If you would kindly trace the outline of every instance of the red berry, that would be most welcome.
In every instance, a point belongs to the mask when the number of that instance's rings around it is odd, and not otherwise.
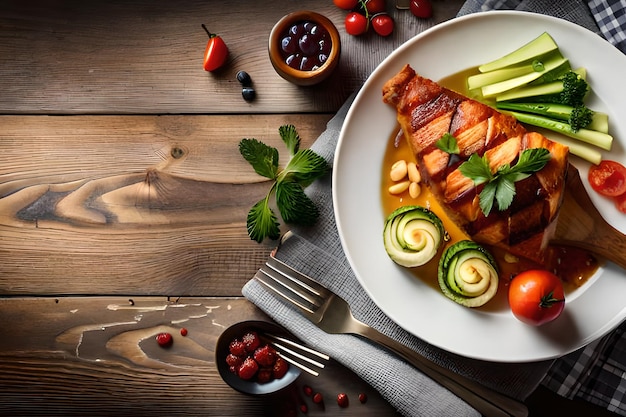
[[[273,366],[273,374],[275,379],[279,379],[283,377],[287,372],[289,368],[289,364],[285,360],[280,357],[277,357],[275,362]]]
[[[369,20],[363,15],[359,13],[355,12],[351,12],[346,15],[345,22],[345,28],[347,33],[351,35],[356,36],[360,35],[366,32],[368,28],[369,24]]]
[[[432,6],[429,0],[411,0],[410,5],[410,10],[413,15],[417,17],[426,19],[432,17]]]
[[[226,359],[226,363],[230,366],[228,367],[234,367],[232,368],[236,369],[242,364],[243,360],[243,358],[239,356],[235,355],[231,353],[232,354],[227,355]]]
[[[240,366],[237,373],[240,378],[245,380],[249,380],[253,378],[257,372],[259,368],[257,363],[254,359],[250,358],[246,358]]]
[[[257,333],[253,331],[246,333],[242,338],[242,340],[245,346],[246,351],[249,352],[253,352],[259,347],[260,343],[260,339]]]
[[[349,406],[349,400],[347,394],[343,393],[341,393],[337,395],[337,402],[340,408],[345,408]]]
[[[312,399],[313,402],[317,404],[319,404],[323,402],[323,397],[321,393],[317,392],[318,393],[315,393]]]
[[[361,403],[366,403],[368,398],[366,394],[364,393],[360,393],[358,398]]]
[[[161,333],[157,334],[156,339],[157,343],[162,347],[169,347],[173,342],[173,338],[171,334],[166,332]]]
[[[372,27],[377,34],[384,37],[389,36],[393,32],[394,26],[394,22],[390,15],[385,13],[381,13],[376,15],[371,18],[371,23]]]
[[[245,344],[241,341],[237,339],[234,339],[230,344],[229,346],[229,350],[231,354],[238,356],[245,356],[246,354],[246,348]]]
[[[188,332],[189,331],[185,328],[181,328],[180,330],[180,334],[183,336],[187,336]]]
[[[272,369],[266,368],[260,368],[258,372],[257,377],[257,381],[260,383],[265,383],[269,382],[273,380],[273,376]]]
[[[301,404],[300,406],[300,410],[303,414],[307,414],[308,412],[308,408],[306,404]]]
[[[303,387],[303,391],[306,396],[311,396],[313,392],[311,387],[307,385],[304,385]]]
[[[263,345],[255,350],[254,354],[254,358],[260,366],[269,367],[273,366],[276,360],[277,356],[276,351],[271,346],[267,345]]]

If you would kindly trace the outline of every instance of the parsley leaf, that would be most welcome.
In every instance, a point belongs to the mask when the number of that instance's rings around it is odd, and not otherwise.
[[[294,125],[284,125],[279,127],[279,134],[283,141],[286,145],[288,149],[290,156],[294,155],[298,152],[300,144],[300,138],[298,134]]]
[[[250,163],[254,169],[256,173],[267,178],[273,179],[277,178],[279,155],[277,150],[255,139],[241,139],[239,146],[239,150],[244,159]]]
[[[295,223],[305,225],[313,225],[319,216],[319,211],[312,200],[305,193],[303,189],[328,172],[329,166],[325,159],[309,149],[299,150],[300,138],[293,124],[279,127],[279,133],[289,152],[290,159],[282,171],[278,165],[279,157],[278,150],[255,139],[242,139],[239,145],[240,154],[252,165],[256,173],[274,181],[265,198],[255,204],[248,213],[247,220],[247,228],[250,238],[260,243],[267,237],[278,240],[280,234],[278,218],[269,204],[270,196],[275,193],[276,203],[282,219],[287,223]]]
[[[276,184],[276,203],[280,212],[281,216],[286,223],[295,223],[309,226],[315,223],[320,212],[312,200],[306,195],[303,188],[299,183],[290,181],[283,181]]]
[[[459,170],[465,176],[473,180],[473,181],[476,186],[495,179],[490,169],[488,159],[485,154],[482,158],[474,152],[467,161],[460,165]]]
[[[472,154],[469,159],[459,167],[461,173],[472,180],[476,186],[486,183],[479,195],[479,205],[484,215],[489,216],[495,201],[500,211],[508,209],[511,205],[516,192],[514,183],[521,180],[544,168],[551,158],[549,150],[542,148],[533,148],[522,151],[515,165],[506,164],[498,168],[495,174],[491,173],[487,156],[480,157],[476,154]]]
[[[248,213],[247,220],[247,230],[250,238],[260,243],[266,237],[273,239],[278,239],[280,236],[279,224],[276,216],[268,204],[269,193],[267,196],[255,204]]]
[[[460,152],[458,145],[457,139],[453,135],[449,133],[445,133],[435,144],[437,148],[449,154],[459,154]]]
[[[313,181],[322,176],[328,171],[328,164],[326,160],[310,149],[305,149],[297,152],[289,162],[283,171],[279,175],[279,180],[297,181],[298,182],[305,187],[311,184]]]

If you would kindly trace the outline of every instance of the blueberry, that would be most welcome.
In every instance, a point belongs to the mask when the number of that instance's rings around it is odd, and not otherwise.
[[[256,94],[255,90],[251,87],[244,87],[242,90],[242,95],[245,101],[251,101],[255,99],[256,95]]]
[[[250,86],[252,81],[250,75],[246,72],[242,70],[243,71],[238,71],[236,75],[237,80],[244,86]]]

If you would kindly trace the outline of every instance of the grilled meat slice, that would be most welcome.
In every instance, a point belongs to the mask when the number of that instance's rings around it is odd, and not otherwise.
[[[399,124],[420,168],[422,177],[451,219],[456,223],[474,240],[481,243],[505,249],[512,253],[540,263],[544,262],[545,249],[551,233],[551,226],[557,215],[562,200],[568,163],[568,148],[550,140],[537,132],[529,132],[513,117],[501,113],[486,105],[443,87],[431,80],[418,74],[407,64],[400,72],[383,86],[383,101],[395,107]],[[505,211],[492,210],[489,216],[485,217],[479,206],[479,193],[483,189],[461,173],[458,167],[473,154],[486,155],[493,173],[503,164],[514,164],[522,151],[529,148],[547,148],[551,154],[551,160],[542,170],[515,184],[516,194],[512,205]],[[459,155],[452,156],[437,148],[435,144],[447,132],[456,138],[460,151]]]

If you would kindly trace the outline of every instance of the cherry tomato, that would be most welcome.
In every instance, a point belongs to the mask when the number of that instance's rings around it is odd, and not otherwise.
[[[357,36],[362,34],[366,32],[369,26],[369,22],[367,18],[363,15],[356,12],[352,12],[347,14],[345,20],[345,24],[346,32],[351,35]]]
[[[370,16],[379,13],[384,12],[386,9],[386,1],[384,0],[366,0],[365,5],[367,11]]]
[[[413,15],[419,18],[424,18],[424,19],[432,17],[432,6],[429,0],[410,0],[410,10]]]
[[[540,270],[538,269],[525,271],[515,276],[511,282],[508,294],[509,304],[512,312],[517,319],[527,324],[535,326],[539,326],[555,319],[560,315],[564,308],[565,302],[563,287],[561,280],[554,274],[546,270]]]
[[[334,5],[342,9],[347,10],[351,10],[355,8],[359,2],[359,0],[333,0]]]
[[[589,169],[588,178],[590,184],[593,189],[600,194],[605,196],[612,197],[618,196],[626,192],[626,168],[618,162],[609,160],[602,160],[599,165],[594,165]]]
[[[215,34],[209,32],[204,23],[202,26],[209,36],[209,39],[205,49],[203,67],[205,71],[214,71],[221,67],[226,61],[229,52],[225,43],[221,37]]]
[[[394,22],[391,16],[385,13],[379,13],[371,18],[371,23],[372,27],[376,33],[382,36],[389,36],[393,32],[394,26]]]

